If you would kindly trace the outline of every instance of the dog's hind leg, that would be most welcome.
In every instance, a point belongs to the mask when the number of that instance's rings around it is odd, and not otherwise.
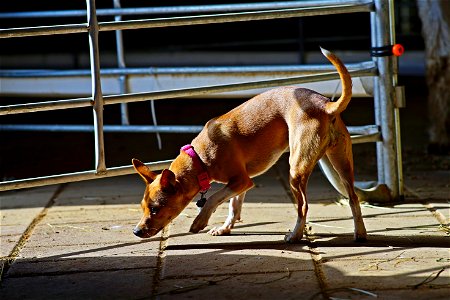
[[[294,227],[293,231],[288,233],[285,237],[285,241],[291,243],[299,242],[302,238],[306,222],[306,218],[308,209],[308,205],[306,197],[306,189],[307,183],[310,173],[290,175],[290,183],[291,189],[295,198],[297,202],[297,213],[298,215],[295,227]],[[291,168],[292,171],[292,165]]]
[[[350,137],[348,137],[341,143],[339,143],[327,150],[326,155],[338,174],[347,192],[353,217],[355,230],[354,235],[355,241],[366,241],[367,236],[365,226],[363,220],[359,201],[354,189],[354,182],[353,161]]]
[[[244,192],[239,195],[234,197],[230,199],[229,206],[229,213],[227,218],[223,225],[220,227],[215,227],[211,229],[208,233],[214,236],[225,235],[227,235],[231,233],[231,229],[233,228],[235,223],[240,220],[241,216],[241,213],[242,205],[244,201],[246,192]]]

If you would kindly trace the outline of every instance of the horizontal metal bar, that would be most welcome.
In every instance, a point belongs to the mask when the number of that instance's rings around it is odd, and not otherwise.
[[[245,74],[233,74],[229,75],[224,73],[215,75],[210,74],[168,75],[127,75],[129,90],[125,91],[120,90],[119,79],[124,76],[117,75],[113,76],[102,76],[102,92],[106,95],[115,95],[129,93],[137,93],[190,88],[191,87],[201,87],[214,85],[284,78],[296,76],[303,73],[285,73],[279,74],[263,73],[251,75]],[[33,97],[26,102],[37,102],[38,97],[42,99],[56,95],[61,99],[88,97],[91,89],[89,76],[74,76],[72,77],[51,77],[11,78],[0,78],[2,85],[0,96],[22,97],[20,98]],[[191,98],[225,99],[238,98],[243,99],[252,97],[266,90],[266,88],[234,91],[225,93],[205,94]],[[366,97],[372,97],[373,81],[371,77],[353,77],[353,98]],[[336,88],[339,83],[339,79],[329,81],[305,83],[297,86],[317,91],[325,96],[330,97],[336,93]]]
[[[327,73],[277,79],[232,84],[201,87],[173,90],[117,95],[110,95],[104,96],[105,105],[143,101],[196,96],[214,93],[220,93],[241,90],[247,90],[259,88],[266,88],[287,85],[330,80],[340,78],[337,72]],[[24,113],[38,111],[48,111],[61,109],[87,107],[92,105],[92,98],[78,98],[76,99],[71,99],[24,104],[4,106],[0,106],[0,115],[6,115]],[[350,71],[351,77],[374,76],[376,73],[376,67]]]
[[[351,136],[352,144],[358,144],[372,142],[376,142],[381,141],[381,133],[379,132],[377,133],[370,134],[364,135],[357,135]]]
[[[89,98],[81,98],[52,101],[41,102],[22,104],[4,106],[0,106],[0,115],[6,115],[24,113],[34,112],[41,111],[49,111],[62,109],[77,108],[87,107],[92,106],[93,102],[92,98],[88,97]]]
[[[97,16],[114,16],[137,15],[151,15],[197,13],[233,12],[238,11],[247,11],[260,10],[304,7],[345,4],[350,5],[362,4],[368,2],[365,0],[322,0],[321,2],[313,1],[293,1],[271,2],[252,3],[232,4],[200,5],[178,6],[147,7],[112,9],[97,9]],[[45,18],[68,17],[82,17],[86,16],[86,10],[65,10],[61,11],[40,11],[18,12],[6,12],[0,13],[0,19],[13,18]]]
[[[52,35],[63,34],[68,34],[88,32],[88,28],[86,24],[68,24],[64,25],[52,25],[48,26],[28,27],[18,28],[0,29],[0,38],[15,38],[19,37],[40,36]]]
[[[351,135],[369,135],[379,133],[379,126],[375,125],[367,125],[363,126],[347,126],[347,129]]]
[[[128,102],[135,102],[151,100],[156,100],[173,98],[198,96],[208,94],[229,92],[239,90],[248,90],[252,89],[276,87],[286,85],[299,84],[309,82],[314,82],[330,80],[339,78],[338,72],[331,72],[314,75],[308,75],[302,76],[268,80],[221,85],[174,90],[150,92],[146,93],[137,93],[125,95],[117,95],[105,96],[105,104],[114,104]],[[375,74],[375,68],[370,68],[368,69],[358,70],[349,72],[352,77],[371,76]]]
[[[122,30],[133,29],[169,27],[179,26],[198,25],[234,22],[253,21],[310,16],[350,13],[363,12],[371,12],[373,4],[371,1],[363,4],[314,7],[286,9],[249,12],[234,13],[194,16],[149,19],[112,22],[103,22],[99,23],[99,27],[100,31]]]
[[[135,172],[133,166],[121,166],[106,169],[106,171],[101,173],[96,173],[96,170],[47,176],[27,179],[23,179],[3,182],[0,182],[0,191],[17,190],[17,189],[28,188],[57,184],[104,178],[133,174]],[[365,136],[352,136],[352,144],[380,141],[380,132]],[[162,170],[160,169],[168,168],[173,160],[166,160],[145,164],[153,171]]]
[[[322,64],[312,64],[310,65],[279,65],[245,66],[225,66],[203,67],[160,67],[138,68],[113,68],[101,70],[101,75],[106,76],[133,75],[185,75],[187,76],[195,74],[222,75],[236,74],[253,75],[259,75],[263,73],[268,73],[272,75],[277,74],[277,75],[292,74],[298,75],[303,74],[315,74],[323,72],[331,72],[335,70],[334,66]],[[86,76],[90,76],[90,70],[46,70],[42,69],[32,70],[25,70],[0,70],[0,77],[7,78],[49,77],[63,77]],[[350,70],[355,70],[375,67],[374,61],[367,61],[365,62],[346,64],[346,67]]]
[[[162,18],[138,20],[99,22],[99,31],[105,31],[150,28],[196,25],[248,21],[253,21],[274,19],[300,17],[311,16],[349,13],[364,12],[370,12],[374,9],[372,1],[368,1],[361,4],[314,7],[286,9],[273,10],[249,12],[243,12],[208,15]],[[6,38],[62,34],[86,32],[88,29],[86,24],[73,24],[71,25],[60,25],[20,28],[4,29],[0,29],[0,38]]]
[[[108,168],[106,172],[98,173],[94,170],[56,175],[26,179],[0,182],[0,191],[4,191],[35,187],[56,184],[60,184],[70,182],[74,182],[86,180],[97,179],[133,174],[134,172],[133,166],[123,166],[119,167]],[[372,133],[374,134],[352,136],[352,144],[380,141],[380,133]],[[145,164],[153,171],[159,170],[169,167],[172,160],[166,160]]]
[[[164,133],[199,133],[204,126],[178,125],[160,125],[156,126],[144,125],[104,125],[104,132],[115,132],[138,133],[157,133],[155,132]],[[0,126],[0,131],[37,131],[60,132],[93,132],[94,128],[93,125],[67,125],[69,124],[61,125],[37,124],[4,124]]]
[[[14,180],[12,181],[0,182],[0,191],[17,190],[15,189],[29,188],[41,186],[88,180],[133,174],[135,172],[133,166],[125,166],[109,168],[103,173],[98,173],[94,170],[56,175],[41,177],[26,179]],[[151,170],[155,171],[170,167],[172,160],[145,163]]]
[[[164,133],[199,133],[203,127],[202,125],[160,125],[156,126],[142,125],[104,125],[104,132],[116,132],[139,133],[153,133],[157,132]],[[0,127],[0,131],[37,131],[60,132],[92,132],[94,129],[92,125],[72,125],[66,124],[62,125],[48,124],[2,124]],[[366,126],[348,126],[347,128],[350,134],[355,135],[369,135],[379,133],[378,125],[368,125]]]

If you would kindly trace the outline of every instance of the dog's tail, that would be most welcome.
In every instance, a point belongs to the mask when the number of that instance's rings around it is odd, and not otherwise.
[[[328,102],[325,107],[326,112],[331,115],[335,115],[340,113],[344,111],[350,101],[352,94],[352,81],[347,69],[345,66],[337,56],[331,52],[325,49],[321,48],[323,55],[334,65],[337,70],[339,74],[342,86],[342,93],[340,97],[337,101],[333,102]]]

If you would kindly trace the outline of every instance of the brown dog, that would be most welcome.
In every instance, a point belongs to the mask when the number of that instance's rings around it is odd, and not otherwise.
[[[352,84],[349,73],[337,56],[322,48],[322,52],[337,69],[342,83],[342,96],[334,103],[322,95],[311,90],[294,87],[284,87],[273,89],[256,96],[222,116],[210,120],[199,134],[192,142],[192,148],[184,147],[168,169],[157,175],[152,172],[140,161],[133,159],[133,166],[147,184],[141,204],[144,214],[133,233],[142,238],[147,238],[156,234],[178,215],[192,200],[199,191],[207,189],[203,186],[211,181],[226,183],[224,187],[209,197],[205,205],[192,224],[190,231],[196,233],[205,228],[211,215],[220,204],[230,198],[230,211],[229,216],[223,226],[210,230],[210,234],[215,235],[229,234],[236,221],[240,219],[240,213],[246,191],[253,187],[252,177],[262,174],[274,164],[285,151],[290,150],[290,186],[298,205],[298,218],[294,229],[284,237],[287,242],[296,242],[302,239],[308,208],[306,193],[307,181],[316,163],[325,154],[339,175],[348,193],[355,226],[355,239],[363,242],[366,238],[366,232],[362,217],[358,198],[354,191],[354,180],[352,150],[350,136],[340,116],[341,112],[345,110],[351,98]]]

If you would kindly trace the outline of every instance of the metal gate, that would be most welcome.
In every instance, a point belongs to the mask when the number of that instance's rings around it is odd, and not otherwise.
[[[114,0],[116,9],[95,9],[95,0],[86,0],[87,11],[38,12],[39,16],[74,16],[87,15],[87,23],[22,28],[0,29],[0,38],[16,38],[34,36],[80,33],[88,33],[90,54],[90,73],[92,92],[92,97],[79,98],[14,105],[0,106],[0,115],[7,115],[92,106],[94,117],[95,155],[95,170],[10,181],[0,182],[0,191],[40,186],[130,174],[134,172],[132,166],[107,168],[105,162],[104,139],[104,131],[138,131],[142,129],[148,132],[199,132],[202,126],[132,126],[128,124],[126,103],[131,102],[165,99],[253,89],[338,79],[338,75],[331,66],[283,66],[268,68],[263,66],[250,69],[245,67],[203,68],[171,68],[171,73],[182,74],[189,72],[207,74],[245,74],[249,72],[282,74],[296,72],[301,74],[306,72],[310,75],[229,84],[138,93],[127,93],[126,84],[126,76],[133,74],[146,74],[149,70],[128,68],[124,65],[121,30],[250,21],[361,12],[369,12],[371,21],[371,39],[373,59],[369,61],[347,65],[353,78],[369,76],[374,77],[373,90],[376,125],[349,127],[353,143],[377,142],[377,160],[378,184],[386,184],[390,190],[393,198],[398,199],[403,196],[403,180],[398,108],[402,106],[402,89],[397,86],[396,58],[391,53],[385,54],[390,45],[395,45],[393,0],[345,0],[299,1],[244,4],[191,6],[155,8],[136,8],[130,9],[120,8],[119,0]],[[102,70],[102,75],[120,75],[121,89],[120,94],[103,96],[100,75],[98,36],[101,31],[117,31],[119,69]],[[0,73],[0,78],[84,75],[82,71],[60,71],[53,75],[51,71],[21,72],[17,70],[9,70]],[[103,126],[103,105],[122,104],[122,126]],[[206,15],[199,15],[165,18],[143,19],[122,21],[120,16],[124,15],[149,14],[166,12],[199,13],[214,13]],[[147,165],[153,170],[158,170],[169,167],[171,160],[152,162]],[[33,16],[33,12],[19,13],[0,13],[0,17],[8,18]],[[19,125],[0,125],[0,130],[31,130]],[[97,22],[97,15],[115,15],[115,21],[107,22]],[[68,132],[77,128],[59,128]],[[77,130],[90,130],[82,126]],[[152,70],[153,74],[164,70]],[[45,130],[50,128],[39,128]]]

